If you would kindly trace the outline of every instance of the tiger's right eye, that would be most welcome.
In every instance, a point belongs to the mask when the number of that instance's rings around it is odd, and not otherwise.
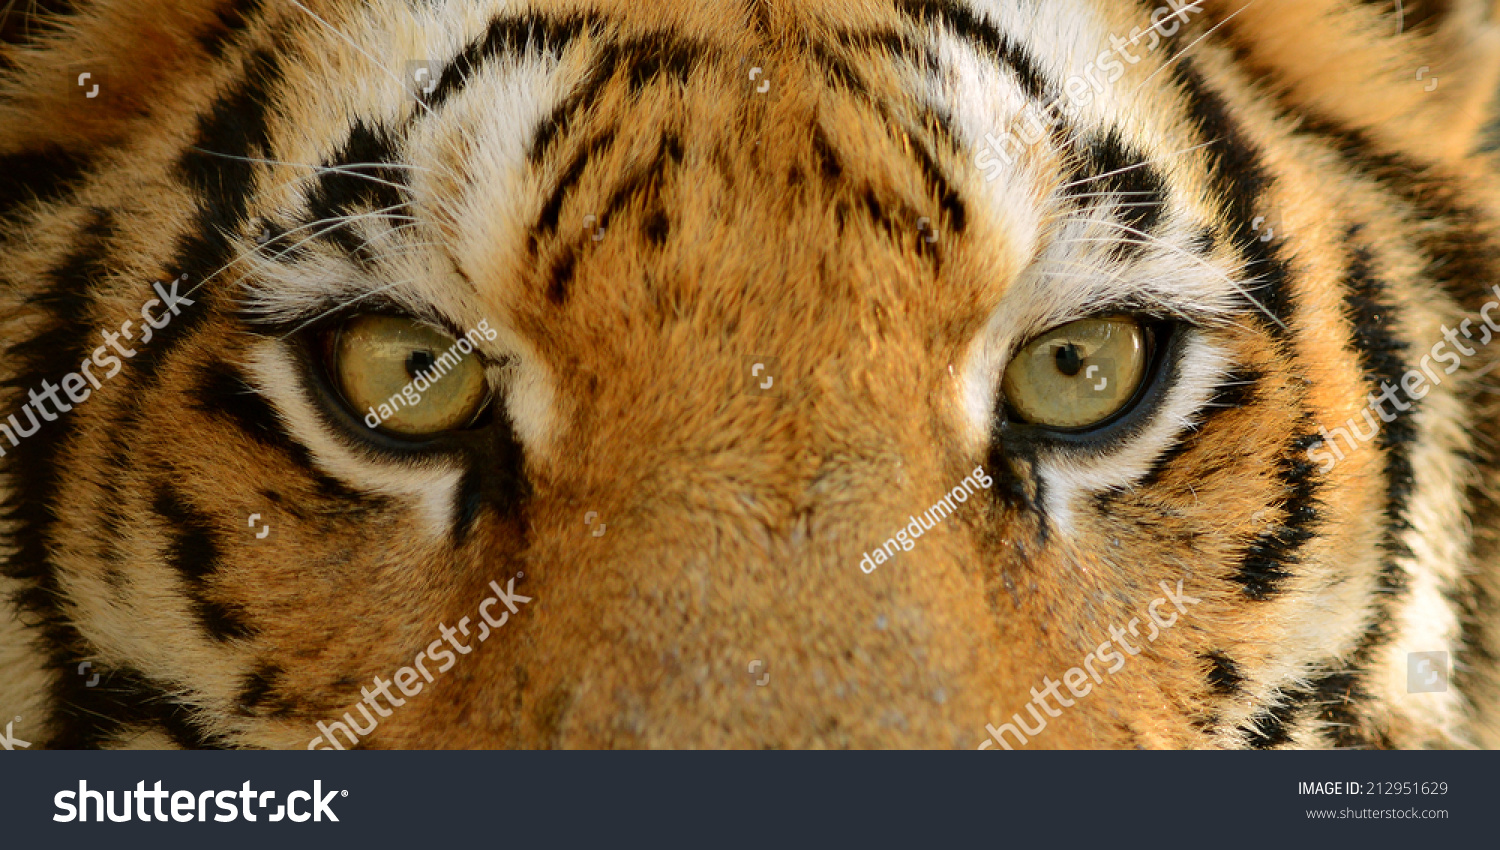
[[[405,437],[428,437],[471,426],[486,407],[489,397],[484,367],[477,353],[464,353],[454,337],[428,325],[404,318],[367,314],[345,321],[330,344],[330,374],[351,413],[371,427]]]
[[[1015,419],[1027,423],[1060,430],[1081,430],[1101,425],[1123,412],[1135,398],[1144,381],[1150,357],[1150,334],[1141,321],[1126,316],[1074,321],[1032,339],[1016,354],[1006,371],[1001,389]]]

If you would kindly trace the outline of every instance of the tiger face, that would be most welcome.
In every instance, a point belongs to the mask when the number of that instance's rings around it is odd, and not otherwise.
[[[438,748],[539,747],[1497,747],[1494,404],[1485,390],[1498,251],[1491,165],[1476,153],[1500,56],[1493,22],[1480,2],[1382,4],[944,0],[444,3],[182,0],[167,5],[79,3],[70,15],[5,25],[0,137],[3,530],[0,707],[46,747]]]

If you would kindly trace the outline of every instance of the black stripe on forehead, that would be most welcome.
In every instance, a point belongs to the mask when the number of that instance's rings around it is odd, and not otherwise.
[[[662,32],[605,44],[590,65],[587,76],[536,128],[528,152],[528,159],[533,165],[541,163],[549,151],[568,133],[579,114],[594,104],[603,89],[623,71],[632,94],[637,94],[646,84],[664,75],[680,85],[686,85],[694,69],[714,53],[710,46],[697,41],[684,39],[672,33]]]
[[[808,45],[809,58],[820,67],[828,81],[860,95],[868,95],[872,88],[868,79],[855,62],[833,45],[837,44],[845,50],[876,54],[877,66],[886,67],[896,58],[902,59],[930,74],[936,75],[940,69],[938,57],[930,47],[915,40],[911,35],[891,30],[864,30],[842,29],[833,34],[831,43],[815,41]]]
[[[924,104],[918,104],[922,125],[920,131],[907,127],[893,116],[887,103],[873,98],[871,105],[880,117],[883,125],[917,164],[928,187],[932,191],[945,215],[947,228],[954,233],[961,233],[966,229],[968,217],[967,206],[924,139],[929,136],[934,145],[943,145],[957,155],[961,150],[949,118]],[[862,97],[871,97],[871,85],[850,61],[827,45],[816,43],[810,46],[810,57],[821,66],[831,81]],[[918,47],[906,36],[889,32],[857,34],[847,30],[837,37],[847,46],[923,55],[923,65],[936,74],[937,62],[935,55]],[[838,159],[821,127],[817,127],[814,138],[815,154],[824,163],[836,163]],[[835,181],[842,169],[823,168],[822,174]]]
[[[566,133],[578,112],[594,102],[602,88],[623,69],[632,94],[662,74],[685,84],[691,72],[710,52],[708,46],[666,30],[604,42],[591,62],[586,79],[537,127],[528,151],[532,163],[539,162],[556,139]],[[575,13],[560,18],[537,15],[503,16],[492,21],[484,36],[470,43],[442,70],[439,82],[426,104],[434,111],[460,92],[485,64],[501,58],[548,53],[560,54],[581,37],[601,38],[605,30],[605,18],[592,13]]]
[[[492,20],[483,36],[469,43],[442,69],[438,84],[427,101],[429,107],[435,110],[464,88],[484,65],[496,59],[514,57],[521,54],[537,55],[550,51],[562,52],[576,39],[585,33],[597,35],[602,31],[601,18],[592,14],[576,13],[560,18],[532,14],[503,16]]]
[[[272,93],[283,77],[277,53],[262,48],[245,58],[243,77],[199,115],[197,130],[191,146],[181,154],[176,165],[176,176],[193,194],[197,208],[188,231],[178,237],[170,271],[186,274],[189,291],[227,265],[235,257],[231,236],[243,228],[257,167],[249,158],[266,158],[269,148]],[[206,289],[192,293],[196,304],[187,307],[130,362],[144,382],[151,383],[171,354],[209,318],[212,293]]]
[[[896,9],[916,24],[941,28],[973,47],[977,53],[1013,73],[1031,104],[1013,119],[1009,127],[995,129],[1011,136],[1020,125],[1023,115],[1031,114],[1037,121],[1047,123],[1050,139],[1060,151],[1069,151],[1079,147],[1080,135],[1061,108],[1061,90],[1047,76],[1025,46],[1007,36],[965,6],[946,0],[898,0]],[[1111,134],[1077,157],[1070,157],[1070,162],[1078,169],[1076,177],[1082,179],[1145,161],[1145,156],[1129,157],[1118,134]],[[873,45],[908,55],[915,50],[904,36],[880,36],[876,34],[869,39]],[[959,147],[947,117],[933,115],[935,129],[956,151]],[[923,54],[929,73],[940,73],[937,56],[929,50]],[[924,162],[924,170],[937,188],[940,197],[947,198],[946,181],[932,181],[934,171]],[[1144,178],[1121,176],[1120,183]],[[859,38],[850,35],[847,40],[858,44]],[[1006,155],[1001,151],[992,149],[991,154]],[[1148,215],[1146,224],[1154,224]],[[1117,161],[1118,166],[1104,166]]]
[[[1247,275],[1256,283],[1248,288],[1251,295],[1282,324],[1266,322],[1267,331],[1280,341],[1287,336],[1295,310],[1291,294],[1289,269],[1275,242],[1263,241],[1256,227],[1257,219],[1266,215],[1266,194],[1273,184],[1259,150],[1236,120],[1222,96],[1212,89],[1188,57],[1181,57],[1171,68],[1174,81],[1188,102],[1188,115],[1198,127],[1206,163],[1206,175],[1224,219],[1223,225],[1231,243],[1247,261]]]
[[[387,217],[400,215],[409,198],[406,169],[395,167],[400,158],[394,137],[381,126],[368,124],[359,118],[337,152],[326,162],[308,198],[309,219],[304,224],[308,226],[294,235],[301,239],[307,239],[310,232],[337,245],[348,254],[364,261],[373,259],[366,245],[343,219],[358,212],[379,212],[389,229],[400,226]],[[376,216],[373,226],[379,227],[382,219]],[[275,244],[264,245],[274,253]]]
[[[899,57],[922,67],[929,73],[935,73],[939,70],[938,57],[931,48],[914,40],[909,34],[887,29],[869,30],[842,29],[835,34],[835,40],[847,48],[882,51],[889,57]]]
[[[1075,145],[1076,155],[1068,158],[1068,183],[1063,196],[1074,199],[1084,208],[1112,206],[1115,220],[1130,231],[1118,231],[1120,243],[1117,253],[1122,258],[1137,256],[1149,247],[1155,230],[1165,216],[1169,193],[1166,177],[1144,153],[1131,147],[1116,128]]]
[[[659,138],[656,152],[650,160],[629,169],[615,181],[599,208],[590,213],[596,217],[595,231],[607,230],[613,217],[635,201],[659,201],[662,185],[670,168],[681,165],[685,152],[682,139],[673,131],[667,131]],[[595,138],[578,154],[542,211],[536,230],[543,233],[555,233],[562,203],[569,190],[577,184],[584,168],[597,151],[607,147],[614,137],[612,131]],[[565,303],[578,258],[593,240],[591,234],[584,233],[560,250],[551,264],[550,278],[546,294],[551,302],[560,306]],[[666,211],[657,204],[657,227]],[[536,237],[534,232],[528,243],[535,251]]]
[[[616,139],[616,129],[610,128],[592,137],[577,150],[554,182],[553,190],[547,201],[543,204],[536,223],[529,238],[530,251],[535,252],[537,233],[548,234],[557,232],[563,202],[577,185],[588,165],[612,146]]]

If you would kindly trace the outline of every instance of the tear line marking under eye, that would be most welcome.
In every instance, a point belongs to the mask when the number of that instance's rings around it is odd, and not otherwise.
[[[1188,337],[1176,364],[1177,376],[1157,410],[1150,412],[1148,421],[1135,436],[1128,439],[1120,448],[1092,457],[1060,448],[1049,450],[1039,456],[1037,470],[1047,483],[1044,496],[1046,512],[1061,533],[1071,532],[1074,526],[1073,507],[1079,497],[1116,488],[1130,488],[1148,474],[1154,462],[1195,425],[1197,415],[1210,401],[1216,388],[1235,366],[1230,358],[1191,329],[1183,329]]]
[[[276,341],[266,341],[248,358],[247,367],[249,380],[272,404],[285,421],[291,436],[308,448],[318,468],[353,488],[387,496],[406,503],[416,502],[431,537],[445,539],[451,533],[457,493],[465,470],[432,457],[401,464],[376,464],[359,454],[331,433],[306,392],[300,377],[300,367]]]

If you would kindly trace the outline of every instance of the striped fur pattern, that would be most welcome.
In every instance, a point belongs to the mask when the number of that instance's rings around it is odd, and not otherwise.
[[[34,747],[303,748],[344,715],[367,727],[360,688],[394,675],[507,581],[533,601],[359,740],[366,747],[969,747],[1018,718],[1035,748],[1500,747],[1500,462],[1493,345],[1474,353],[1338,463],[1319,464],[1331,435],[1494,296],[1500,245],[1492,162],[1478,151],[1497,81],[1496,11],[1487,0],[1203,0],[1140,47],[1157,3],[1102,0],[478,0],[73,0],[13,11],[0,27],[0,413],[29,436],[0,440],[0,714]],[[309,328],[366,310],[406,315],[461,334],[485,321],[498,333],[478,344],[498,405],[483,426],[414,448],[372,435],[320,385]],[[1125,311],[1173,328],[1143,409],[1104,433],[1062,440],[1007,422],[999,379],[1021,343],[1067,321]],[[1036,715],[1033,690],[1083,664],[1115,628],[1135,635],[1150,601],[1178,584],[1198,602],[1065,711]],[[130,323],[135,336],[85,400],[31,428],[22,409]],[[979,467],[994,479],[904,553],[868,574],[859,558]],[[1081,84],[1089,97],[1003,158],[988,140]],[[1447,690],[1408,693],[1408,653],[1450,652]],[[177,278],[192,302],[142,342],[141,309]],[[746,358],[777,358],[776,393],[746,392]],[[435,88],[419,103],[402,78],[408,61],[430,61]],[[1115,79],[1095,61],[1114,36],[1137,45]]]

